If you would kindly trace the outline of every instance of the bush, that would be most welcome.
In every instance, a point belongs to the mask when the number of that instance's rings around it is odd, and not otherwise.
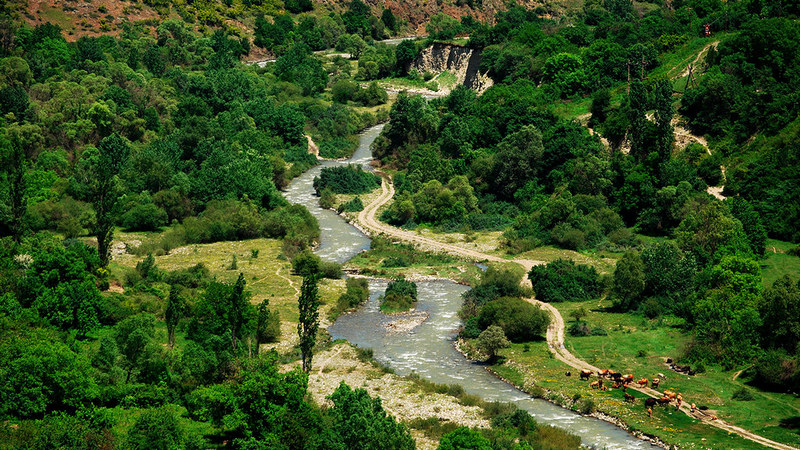
[[[559,259],[546,265],[534,266],[530,272],[529,277],[532,283],[534,291],[538,299],[545,302],[580,301],[595,298],[600,295],[601,287],[599,277],[595,269],[591,266],[576,264],[571,260]]]
[[[165,210],[152,203],[137,204],[122,216],[122,224],[128,231],[155,231],[167,223],[168,216]]]
[[[585,322],[573,322],[570,326],[568,330],[569,334],[574,337],[578,337],[589,336],[591,332],[589,325]]]
[[[755,399],[751,391],[744,387],[742,387],[731,395],[733,400],[746,401],[751,401]]]
[[[324,167],[321,171],[319,177],[315,177],[313,184],[315,189],[318,193],[327,188],[338,194],[361,194],[369,192],[381,186],[381,179],[378,175],[365,171],[359,166],[351,164],[346,166],[342,166]]]
[[[338,210],[340,212],[358,212],[363,210],[364,206],[360,198],[361,197],[356,196],[356,197],[349,201],[341,205]]]
[[[511,341],[520,342],[538,339],[545,333],[550,320],[549,316],[546,312],[522,299],[514,297],[502,297],[488,303],[482,307],[478,316],[478,324],[481,329],[485,329],[492,325],[496,325],[502,328],[505,334]]]
[[[380,307],[381,311],[388,312],[398,312],[410,309],[417,300],[417,288],[416,283],[402,279],[398,279],[390,282],[387,287]]]
[[[340,296],[337,302],[337,308],[339,311],[343,311],[357,307],[369,299],[369,291],[368,280],[361,278],[348,278],[346,281],[346,292]]]

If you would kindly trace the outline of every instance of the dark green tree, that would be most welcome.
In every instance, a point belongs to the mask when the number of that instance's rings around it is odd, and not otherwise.
[[[493,184],[497,190],[496,192],[505,198],[513,199],[514,194],[528,182],[531,178],[536,176],[544,151],[541,132],[534,125],[528,125],[523,127],[518,131],[507,136],[498,145],[498,150],[494,157],[493,170]]]
[[[442,436],[439,446],[437,450],[492,450],[493,448],[490,441],[479,432],[466,427],[460,427],[455,430]]]
[[[280,320],[277,311],[269,311],[269,299],[265,299],[257,306],[256,327],[255,335],[256,339],[256,354],[259,353],[261,344],[268,342],[275,342],[280,336]]]
[[[11,229],[15,242],[19,243],[24,231],[23,220],[27,205],[26,196],[27,191],[26,186],[26,175],[28,164],[28,157],[22,143],[17,139],[7,140],[0,136],[0,164],[2,167],[2,173],[6,177],[8,189],[8,197],[10,201],[11,222]]]
[[[313,348],[316,342],[316,336],[319,325],[319,315],[318,310],[320,303],[317,284],[319,275],[317,273],[304,276],[299,299],[299,323],[297,328],[300,341],[300,346],[302,358],[302,367],[304,371],[309,372],[312,366]]]
[[[244,290],[246,283],[242,272],[241,271],[233,288],[229,299],[228,318],[230,326],[231,344],[233,353],[236,354],[238,345],[237,341],[237,337],[241,335],[241,331],[246,319],[249,304],[248,297]]]
[[[387,29],[393,32],[397,32],[397,26],[396,19],[391,9],[385,8],[381,15],[381,20]]]
[[[117,132],[101,140],[97,149],[89,149],[84,152],[76,170],[76,180],[79,185],[79,193],[92,203],[96,214],[96,224],[93,230],[98,242],[98,252],[102,265],[106,266],[110,259],[110,247],[113,236],[113,231],[117,216],[116,206],[119,198],[118,176],[127,162],[130,151],[128,143]]]
[[[344,448],[370,450],[390,449],[405,450],[411,450],[416,448],[415,442],[408,430],[403,424],[399,423],[382,408],[380,397],[372,399],[364,389],[353,390],[343,381],[336,390],[329,397],[335,406],[329,410],[332,418],[332,432],[336,435],[336,439]]]
[[[733,216],[741,222],[750,247],[753,253],[758,256],[764,256],[766,249],[767,232],[762,223],[759,213],[755,210],[750,202],[741,197],[734,197],[729,199],[725,202],[728,206]]]
[[[166,307],[165,312],[165,320],[167,328],[168,338],[168,344],[170,349],[174,348],[175,338],[175,331],[186,310],[186,302],[179,292],[180,288],[176,285],[171,285]]]
[[[645,288],[645,278],[644,265],[639,255],[634,252],[626,252],[616,265],[613,281],[613,294],[615,306],[626,311],[635,309]]]
[[[759,305],[759,309],[763,323],[761,335],[763,343],[772,348],[782,348],[790,352],[795,351],[800,343],[800,323],[797,319],[800,315],[800,284],[792,280],[790,276],[786,275],[776,281],[764,291],[763,299]]]
[[[171,411],[165,408],[146,410],[134,423],[128,431],[128,443],[129,448],[139,450],[151,449],[156,450],[171,450],[177,448],[182,448],[186,436],[186,432],[180,423],[177,416]]]

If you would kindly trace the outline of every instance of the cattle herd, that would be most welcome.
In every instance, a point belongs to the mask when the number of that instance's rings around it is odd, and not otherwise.
[[[624,401],[631,403],[635,403],[636,397],[627,392],[628,386],[634,383],[641,388],[645,388],[649,386],[657,390],[663,378],[664,374],[659,374],[651,380],[647,378],[643,378],[635,380],[633,374],[624,374],[607,369],[596,372],[597,380],[589,382],[589,386],[593,389],[597,389],[605,391],[611,389],[622,389],[624,392]],[[662,406],[666,406],[674,403],[676,409],[679,409],[683,401],[682,394],[667,389],[660,397],[654,398],[647,398],[645,401],[645,407],[650,408],[657,405]],[[579,376],[581,380],[589,381],[591,377],[595,375],[595,372],[590,370],[581,370]],[[686,365],[685,370],[672,369],[685,373],[688,373],[690,369]],[[695,405],[692,403],[692,412],[695,412]],[[565,376],[571,376],[571,372],[567,372]],[[610,382],[610,387],[606,385]]]

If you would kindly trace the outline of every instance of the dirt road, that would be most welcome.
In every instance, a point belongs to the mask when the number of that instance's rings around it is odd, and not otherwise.
[[[376,217],[378,210],[392,199],[394,192],[394,187],[388,176],[381,174],[382,178],[381,194],[360,212],[357,219],[362,228],[371,233],[387,235],[429,249],[447,252],[477,261],[514,262],[522,265],[527,273],[532,267],[544,263],[540,261],[521,259],[509,260],[452,244],[442,242],[419,235],[412,231],[402,230],[379,221]],[[548,328],[546,338],[550,350],[557,359],[576,369],[598,372],[600,369],[573,355],[564,347],[564,320],[559,311],[552,305],[539,301],[534,298],[528,298],[527,301],[547,311],[551,316],[551,322]],[[686,414],[707,424],[740,436],[768,447],[783,450],[794,450],[794,447],[774,441],[723,421],[700,411],[693,413],[686,402],[679,408]],[[651,397],[662,397],[662,393],[648,387],[628,386]]]

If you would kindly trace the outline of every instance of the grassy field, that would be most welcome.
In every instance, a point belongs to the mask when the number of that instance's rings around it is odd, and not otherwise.
[[[766,258],[760,261],[762,273],[762,278],[765,286],[769,286],[776,280],[787,274],[796,281],[800,276],[800,257],[787,254],[788,251],[796,247],[796,244],[772,239],[767,240],[767,249]]]
[[[424,252],[416,249],[412,246],[401,244],[381,238],[375,238],[371,249],[356,256],[345,265],[345,269],[356,270],[363,274],[388,278],[403,277],[409,279],[432,278],[444,278],[471,285],[475,284],[480,276],[480,269],[473,263],[461,260],[447,254]]]
[[[302,278],[291,274],[291,264],[281,253],[281,241],[273,239],[255,239],[251,240],[222,242],[207,244],[194,244],[174,249],[168,254],[155,257],[157,266],[162,269],[169,271],[191,267],[200,263],[204,264],[219,282],[234,283],[239,273],[243,273],[247,282],[246,289],[252,293],[252,301],[259,304],[264,298],[269,300],[271,309],[278,311],[283,322],[282,349],[294,342],[298,338],[294,331],[298,318],[297,302]],[[319,291],[323,305],[320,310],[321,317],[327,317],[327,311],[344,291],[344,280],[322,279],[319,285]],[[124,279],[124,271],[132,269],[144,258],[129,254],[115,256],[111,271],[119,279]],[[116,234],[116,241],[134,243],[158,238],[159,233],[128,233],[120,232]],[[237,259],[237,269],[229,270],[234,254]],[[257,257],[252,257],[257,250]]]
[[[781,422],[790,423],[800,415],[800,399],[795,396],[760,391],[747,385],[748,377],[746,372],[734,379],[741,368],[729,372],[716,367],[707,367],[707,371],[692,377],[671,371],[665,363],[666,357],[677,358],[690,337],[679,327],[680,320],[651,321],[636,315],[607,312],[610,301],[592,301],[556,304],[562,315],[569,318],[569,311],[582,307],[590,312],[586,319],[592,328],[599,326],[607,330],[608,336],[566,337],[564,346],[575,355],[597,366],[652,379],[660,373],[664,374],[660,389],[671,389],[683,394],[685,401],[708,406],[719,418],[772,439],[800,446],[800,435],[794,430],[780,426]],[[577,394],[593,400],[599,409],[618,417],[636,429],[662,437],[668,442],[689,448],[759,448],[756,444],[701,424],[671,408],[656,408],[652,419],[648,417],[641,399],[634,406],[622,402],[622,392],[615,390],[604,392],[589,389],[588,383],[563,375],[570,368],[551,357],[546,342],[535,342],[527,344],[516,344],[500,353],[509,359],[504,365],[495,367],[498,373],[521,386],[537,386],[562,393],[570,398]],[[738,401],[731,398],[732,394],[744,386],[755,396],[753,401]]]

